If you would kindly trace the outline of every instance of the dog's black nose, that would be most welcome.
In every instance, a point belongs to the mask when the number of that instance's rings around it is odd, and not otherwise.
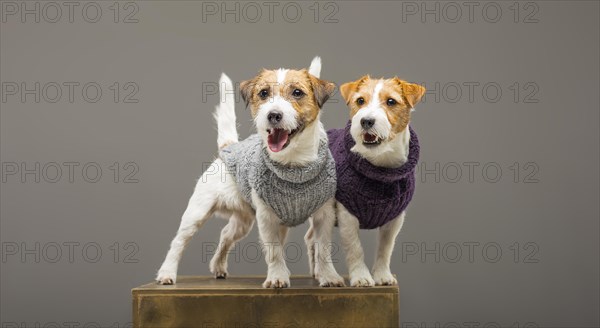
[[[363,129],[368,129],[372,128],[375,123],[375,119],[371,118],[362,118],[360,122]]]
[[[280,112],[276,111],[273,111],[269,112],[267,117],[268,121],[272,124],[278,124],[282,119],[283,114]]]

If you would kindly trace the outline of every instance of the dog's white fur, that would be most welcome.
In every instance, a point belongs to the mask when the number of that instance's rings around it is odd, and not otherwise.
[[[227,75],[223,73],[219,81],[220,95],[220,103],[213,114],[218,127],[220,128],[217,139],[217,145],[226,145],[232,143],[237,142],[239,138],[237,130],[237,127],[235,111],[235,93],[234,88],[230,79]]]
[[[312,61],[310,66],[309,69],[309,73],[318,78],[320,77],[321,67],[321,58],[318,56],[316,56]]]
[[[156,278],[159,284],[172,284],[176,282],[178,265],[186,245],[197,230],[214,214],[230,218],[228,224],[222,229],[219,246],[210,263],[210,270],[218,278],[225,278],[227,274],[227,255],[233,244],[247,235],[251,229],[256,219],[268,269],[267,277],[262,286],[279,288],[290,286],[289,273],[283,254],[283,248],[289,228],[280,224],[280,220],[272,210],[252,190],[252,201],[256,211],[243,199],[233,178],[224,172],[225,168],[221,159],[217,158],[212,164],[210,169],[203,173],[196,186],[181,220],[180,226]],[[315,272],[321,286],[343,286],[344,282],[342,277],[338,275],[332,263],[329,250],[335,218],[334,199],[332,198],[313,214],[310,221],[314,231],[315,243],[324,247],[315,247],[316,268]],[[283,164],[304,165],[317,157],[319,137],[326,133],[318,118],[293,137],[286,148],[276,153],[269,151],[270,158]],[[221,95],[220,104],[216,107],[215,116],[218,127],[218,141],[219,148],[238,141],[234,107],[233,86],[230,80],[224,73],[220,79]],[[276,94],[273,101],[263,104],[255,118],[255,124],[265,144],[267,137],[265,125],[267,113],[275,107],[283,112],[286,119],[295,117],[295,109],[283,98]],[[311,70],[320,74],[320,60],[317,56],[313,62],[318,68],[311,66]],[[291,129],[297,128],[296,123],[293,119],[284,123]],[[277,72],[283,82],[285,78],[286,70],[281,69]]]

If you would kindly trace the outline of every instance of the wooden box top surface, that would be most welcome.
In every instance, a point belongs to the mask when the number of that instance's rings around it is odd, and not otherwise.
[[[212,276],[178,276],[177,283],[173,285],[159,285],[155,281],[132,289],[132,295],[151,294],[216,294],[272,294],[303,294],[307,293],[314,294],[366,294],[370,293],[381,294],[399,294],[399,286],[352,287],[320,287],[315,279],[307,275],[299,276],[292,276],[290,280],[291,287],[278,289],[261,287],[266,276],[230,276],[226,279],[216,279]],[[348,278],[346,282],[348,285]]]

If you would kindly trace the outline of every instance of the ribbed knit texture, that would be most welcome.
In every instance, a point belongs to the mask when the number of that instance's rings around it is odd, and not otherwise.
[[[327,138],[320,139],[317,160],[306,166],[296,167],[280,164],[271,160],[258,134],[254,134],[242,141],[223,148],[220,152],[220,157],[224,162],[228,171],[234,178],[245,200],[255,207],[251,200],[251,190],[254,189],[262,200],[273,209],[285,226],[295,226],[304,222],[329,199],[335,196],[336,183],[335,163],[327,145]]]
[[[415,185],[415,170],[419,157],[419,146],[416,133],[410,127],[410,136],[408,160],[405,164],[398,168],[385,168],[375,166],[359,155],[350,150],[355,144],[350,132],[351,122],[343,129],[333,129],[328,131],[329,146],[336,163],[337,183],[336,199],[347,208],[349,212],[358,218],[361,229],[371,229],[378,228],[397,217],[406,209],[413,196]]]

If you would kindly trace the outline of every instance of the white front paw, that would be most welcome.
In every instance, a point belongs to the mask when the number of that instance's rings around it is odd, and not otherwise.
[[[371,287],[375,285],[375,282],[372,277],[368,269],[365,267],[366,268],[357,269],[350,273],[350,283],[352,287]]]
[[[323,274],[319,274],[318,278],[319,282],[320,287],[344,287],[345,285],[344,279],[338,274],[334,272],[333,273]]]
[[[267,276],[267,278],[263,284],[263,288],[286,288],[290,286],[289,274],[283,270],[272,271],[270,270]]]
[[[395,277],[392,274],[389,269],[387,270],[374,270],[373,277],[374,277],[375,285],[380,286],[386,286],[397,285],[397,281]]]
[[[171,285],[176,283],[176,276],[177,278],[176,272],[167,270],[160,270],[157,275],[156,280],[158,284],[165,285]]]
[[[371,276],[371,274],[370,273],[362,276],[350,276],[350,286],[355,287],[373,287],[375,284],[375,282]]]
[[[286,288],[290,286],[289,278],[282,278],[284,277],[277,278],[272,278],[268,277],[263,284],[264,289],[265,288]]]

